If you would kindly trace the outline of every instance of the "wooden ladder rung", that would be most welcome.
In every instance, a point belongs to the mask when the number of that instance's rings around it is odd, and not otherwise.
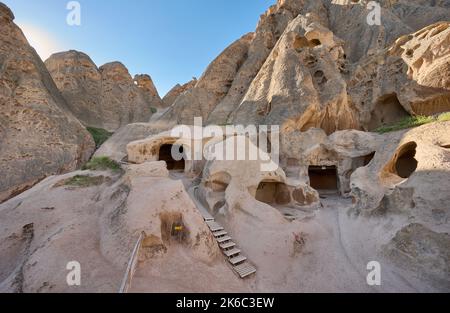
[[[223,236],[225,237],[221,237],[216,239],[218,243],[224,243],[231,240],[232,238],[229,236]]]
[[[236,243],[235,243],[231,241],[229,242],[225,242],[227,243],[220,244],[221,249],[228,249],[232,248],[236,246]]]
[[[224,230],[220,230],[222,231],[214,232],[213,234],[216,238],[227,235],[228,233]]]
[[[242,251],[239,249],[235,248],[230,250],[224,251],[224,253],[227,257],[231,257],[236,255],[240,253]]]
[[[247,260],[248,259],[244,256],[240,255],[233,258],[230,258],[229,261],[232,265],[237,265]]]
[[[252,274],[256,273],[257,270],[256,269],[254,266],[247,262],[244,263],[236,266],[235,265],[234,270],[241,276],[239,277],[244,278]]]

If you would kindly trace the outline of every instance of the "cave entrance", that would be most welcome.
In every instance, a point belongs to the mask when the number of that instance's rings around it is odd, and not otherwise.
[[[183,157],[180,161],[174,159],[172,155],[172,149],[174,148],[181,153],[184,154],[184,150],[182,146],[169,144],[165,144],[160,147],[159,156],[159,161],[165,161],[167,165],[167,169],[169,170],[184,171],[185,169],[185,161]]]
[[[372,131],[384,125],[390,125],[400,121],[405,118],[411,116],[404,108],[401,104],[396,94],[393,94],[387,95],[379,99],[376,104],[374,111],[372,113],[371,119],[369,125],[369,130]]]
[[[290,193],[288,187],[284,183],[264,181],[260,183],[256,192],[256,200],[267,204],[272,206],[277,205],[288,205],[291,201]]]
[[[310,186],[321,193],[338,193],[338,175],[336,166],[310,166],[309,169]]]

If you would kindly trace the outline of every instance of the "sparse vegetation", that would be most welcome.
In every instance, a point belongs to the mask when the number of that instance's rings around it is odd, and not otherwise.
[[[444,113],[438,116],[437,121],[439,122],[443,122],[450,121],[450,112],[445,112],[447,113]]]
[[[414,116],[406,118],[394,124],[382,126],[374,131],[382,134],[402,130],[421,126],[427,124],[435,122],[439,122],[450,121],[450,112],[446,112],[437,116]]]
[[[84,170],[104,171],[109,170],[116,171],[120,171],[121,169],[121,165],[107,157],[93,157],[88,163],[83,166],[83,170]]]
[[[112,136],[113,134],[103,129],[90,127],[87,127],[88,132],[89,131],[93,138],[95,142],[97,148],[98,148]]]
[[[69,187],[86,188],[103,184],[105,181],[105,177],[103,176],[94,176],[80,175],[76,175],[59,183],[54,186],[56,187],[65,186]]]

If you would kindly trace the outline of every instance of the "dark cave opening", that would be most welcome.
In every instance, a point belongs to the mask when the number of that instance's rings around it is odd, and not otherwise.
[[[318,191],[338,191],[338,175],[336,166],[310,166],[309,169],[310,186],[314,189]]]
[[[384,125],[390,125],[400,121],[405,118],[411,116],[404,108],[401,104],[396,94],[394,92],[393,94],[387,95],[379,99],[374,109],[371,114],[371,119],[369,125],[369,130],[372,131]]]
[[[416,154],[417,143],[412,142],[403,146],[399,151],[398,156],[395,162],[395,169],[398,176],[405,179],[410,177],[416,170],[418,166],[418,162],[415,158]]]
[[[291,203],[291,198],[290,193],[288,187],[284,183],[274,182],[264,182],[264,181],[260,183],[256,192],[256,200],[270,205],[285,205]]]
[[[170,170],[185,170],[185,161],[183,157],[181,160],[175,160],[173,156],[172,155],[172,149],[174,148],[180,153],[184,154],[184,150],[182,146],[175,145],[169,144],[165,144],[160,147],[159,156],[159,160],[161,161],[165,161],[167,165],[167,169]]]

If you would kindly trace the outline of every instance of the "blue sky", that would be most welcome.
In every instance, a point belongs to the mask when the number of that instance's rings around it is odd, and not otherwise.
[[[98,67],[110,61],[120,61],[126,65],[131,74],[144,73],[151,75],[161,96],[178,83],[184,83],[195,77],[199,77],[210,62],[230,44],[246,33],[254,30],[260,15],[276,0],[91,0],[79,0],[81,7],[81,26],[70,26],[65,22],[69,11],[65,8],[69,0],[1,0],[13,10],[16,18],[15,22],[22,27],[30,42],[39,52],[44,57],[54,52],[75,49],[89,54]]]

